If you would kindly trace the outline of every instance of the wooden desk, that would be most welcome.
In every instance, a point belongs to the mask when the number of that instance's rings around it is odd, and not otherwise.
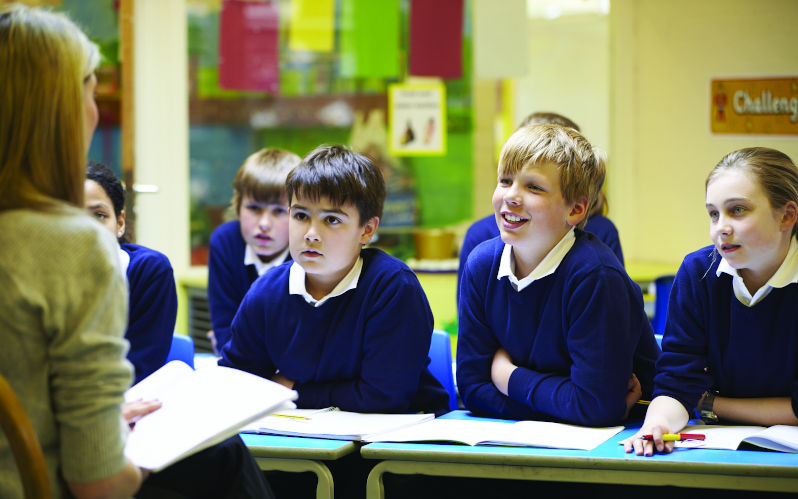
[[[339,459],[355,451],[356,447],[354,443],[350,441],[252,434],[242,433],[240,436],[251,452],[256,461],[262,470],[273,470],[291,472],[313,472],[317,477],[316,497],[320,499],[332,499],[334,495],[334,487],[332,474],[324,461],[330,461]]]
[[[435,476],[513,479],[604,484],[665,485],[721,489],[792,492],[798,491],[798,454],[757,451],[731,451],[700,449],[683,449],[667,454],[644,457],[626,454],[618,442],[634,434],[637,428],[628,428],[592,451],[486,446],[473,447],[461,445],[394,443],[374,443],[362,447],[360,452],[363,458],[381,460],[369,474],[367,484],[367,498],[374,499],[384,497],[383,473],[416,474]],[[463,411],[455,411],[444,417],[468,418]]]

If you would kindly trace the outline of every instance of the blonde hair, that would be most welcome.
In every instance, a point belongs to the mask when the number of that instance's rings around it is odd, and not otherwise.
[[[31,8],[17,4],[0,5],[0,88],[0,205],[0,210],[16,208],[52,209],[66,202],[79,206],[83,205],[84,173],[86,161],[84,83],[99,63],[99,52],[80,29],[64,15],[39,8]]]
[[[537,124],[555,124],[572,128],[580,133],[581,131],[579,127],[575,122],[564,116],[553,112],[534,112],[529,115],[523,120],[519,126],[519,128]]]
[[[239,213],[243,197],[248,195],[258,202],[270,204],[280,204],[286,198],[286,179],[290,171],[301,162],[301,158],[292,152],[273,148],[264,148],[252,154],[247,158],[239,169],[233,182],[234,193],[231,202],[237,217]]]
[[[548,163],[555,165],[560,173],[560,189],[565,203],[572,204],[584,196],[587,200],[587,214],[591,212],[596,203],[604,181],[606,168],[603,154],[591,146],[587,139],[573,128],[554,124],[540,124],[520,128],[504,143],[499,160],[499,174],[514,176],[525,168]],[[587,215],[578,226],[583,227],[587,220]]]
[[[782,152],[774,149],[762,147],[752,147],[734,151],[724,156],[708,175],[705,184],[705,190],[711,181],[724,172],[733,168],[739,168],[744,169],[752,173],[763,189],[773,209],[779,209],[785,206],[787,202],[792,201],[798,204],[798,169],[790,157]],[[798,223],[792,229],[792,235],[798,235]]]

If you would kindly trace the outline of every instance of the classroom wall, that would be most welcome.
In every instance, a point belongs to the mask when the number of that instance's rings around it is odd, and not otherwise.
[[[595,145],[605,150],[609,147],[609,75],[607,69],[609,61],[609,19],[607,15],[594,14],[564,16],[554,19],[533,18],[529,20],[529,37],[530,71],[527,76],[516,79],[515,126],[531,112],[540,111],[554,111],[568,117],[578,124],[586,137]]]
[[[725,153],[742,147],[765,146],[778,148],[798,161],[798,137],[766,136],[712,135],[710,131],[710,79],[714,77],[765,77],[798,75],[798,31],[794,28],[798,13],[798,2],[791,0],[703,0],[699,2],[692,0],[612,0],[610,16],[610,74],[611,78],[610,135],[610,174],[607,187],[611,206],[610,216],[618,226],[626,259],[678,264],[685,254],[710,243],[704,196],[704,180],[709,171]]]
[[[550,111],[560,113],[574,120],[591,142],[607,152],[609,144],[609,17],[602,14],[565,15],[555,19],[533,17],[528,20],[528,37],[529,71],[526,76],[513,78],[514,95],[512,127],[506,132],[508,137],[527,115],[536,111]],[[496,183],[497,151],[506,138],[494,136],[497,111],[500,107],[497,95],[497,84],[495,80],[478,80],[474,86],[475,126],[474,203],[473,218],[480,218],[492,212],[491,198]],[[479,39],[475,37],[474,43],[480,43]]]
[[[137,243],[154,248],[166,254],[177,275],[189,268],[188,107],[186,44],[186,13],[184,0],[172,0],[168,2],[157,0],[137,0],[134,5],[134,115],[135,125],[134,148],[135,155],[136,225]]]

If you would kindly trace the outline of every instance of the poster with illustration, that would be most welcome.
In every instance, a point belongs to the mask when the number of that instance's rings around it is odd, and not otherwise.
[[[401,156],[445,155],[446,151],[446,132],[445,89],[443,83],[401,83],[389,86],[389,146],[391,154]]]

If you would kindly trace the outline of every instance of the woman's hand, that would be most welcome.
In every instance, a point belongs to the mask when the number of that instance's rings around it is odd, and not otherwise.
[[[157,400],[150,400],[148,401],[138,400],[136,401],[126,402],[122,404],[122,416],[132,429],[137,421],[148,414],[153,412],[161,407],[162,403]]]

